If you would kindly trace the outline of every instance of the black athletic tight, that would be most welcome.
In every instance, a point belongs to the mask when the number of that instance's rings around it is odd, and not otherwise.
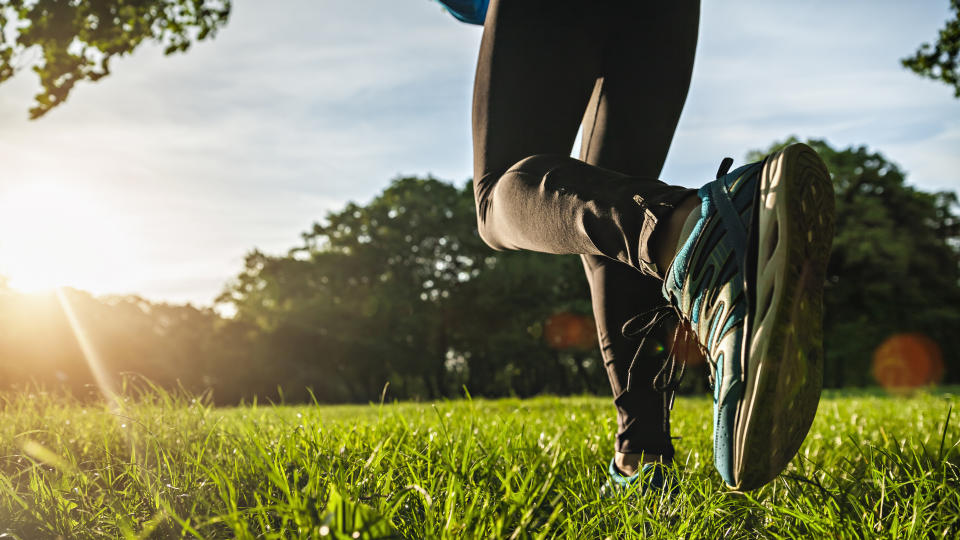
[[[473,106],[474,173],[479,232],[494,249],[521,249],[560,254],[581,254],[589,281],[602,352],[615,399],[618,419],[617,452],[647,452],[672,457],[666,396],[653,390],[650,383],[660,366],[650,351],[641,351],[631,387],[627,389],[627,371],[637,351],[637,342],[625,339],[620,330],[626,320],[664,303],[658,269],[653,264],[649,246],[665,216],[693,191],[658,181],[687,93],[693,64],[699,21],[699,1],[659,2],[622,1],[492,0],[486,19],[477,68]],[[569,157],[580,124],[584,129],[580,160]]]

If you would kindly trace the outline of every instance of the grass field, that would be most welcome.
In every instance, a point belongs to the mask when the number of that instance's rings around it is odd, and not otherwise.
[[[680,490],[672,500],[661,493],[633,493],[618,499],[602,499],[598,494],[611,453],[614,421],[608,398],[550,398],[356,406],[263,406],[217,409],[183,398],[150,392],[111,411],[105,406],[82,405],[42,393],[4,395],[0,401],[0,538],[222,538],[495,537],[619,538],[640,533],[660,537],[945,537],[960,537],[960,434],[955,415],[944,425],[957,398],[945,390],[906,398],[864,394],[826,394],[804,447],[783,476],[761,490],[743,495],[726,492],[712,465],[710,399],[679,398],[673,412]]]

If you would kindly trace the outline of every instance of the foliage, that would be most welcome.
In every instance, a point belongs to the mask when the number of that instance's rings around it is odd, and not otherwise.
[[[94,369],[102,369],[109,379],[117,379],[116,374],[131,372],[137,373],[166,388],[184,387],[196,392],[214,388],[219,402],[236,402],[245,394],[270,395],[276,386],[263,377],[270,367],[252,363],[250,331],[242,322],[223,320],[210,309],[150,302],[136,296],[96,298],[85,292],[65,288],[61,295],[51,294],[24,295],[5,288],[0,283],[0,388],[31,382],[49,387],[63,387],[82,397],[101,397]],[[75,328],[66,315],[67,304],[75,316]],[[80,340],[87,341],[88,353],[81,351]]]
[[[375,399],[388,381],[393,395],[437,397],[454,394],[464,383],[474,392],[496,395],[595,390],[605,386],[596,359],[589,374],[583,364],[595,352],[559,351],[547,347],[541,335],[543,323],[557,310],[589,312],[585,279],[578,258],[525,253],[494,253],[482,243],[476,229],[472,186],[458,188],[434,179],[399,178],[367,205],[349,204],[341,211],[333,212],[303,235],[304,244],[282,257],[251,253],[240,276],[228,285],[219,301],[234,305],[238,320],[257,325],[265,335],[314,344],[307,352],[283,348],[291,365],[310,365],[354,400]]]
[[[960,327],[960,236],[960,218],[957,214],[957,195],[952,192],[927,193],[906,184],[906,173],[880,154],[861,147],[836,150],[820,139],[807,141],[822,157],[832,175],[836,196],[836,231],[825,292],[825,314],[826,382],[832,387],[870,384],[870,364],[874,350],[888,337],[896,333],[915,332],[931,337],[944,353],[951,382],[960,380],[960,337],[955,330]],[[747,159],[754,160],[796,141],[793,137],[762,152],[754,152]]]
[[[163,46],[165,54],[187,51],[192,42],[213,37],[228,21],[232,0],[103,0],[81,1],[55,0],[0,0],[0,82],[4,82],[28,64],[38,74],[42,88],[29,114],[32,119],[38,118],[65,101],[76,83],[83,80],[96,81],[110,73],[110,62],[113,57],[129,54],[145,41],[153,41]]]
[[[105,374],[141,373],[165,388],[211,389],[217,404],[254,398],[291,401],[364,402],[389,398],[430,399],[460,395],[464,386],[475,395],[495,396],[610,392],[598,348],[582,338],[595,335],[584,271],[578,257],[489,250],[477,234],[471,185],[454,186],[431,178],[398,178],[367,204],[350,203],[304,233],[301,244],[284,255],[249,252],[242,271],[226,285],[219,302],[237,315],[224,320],[211,310],[152,303],[133,297],[97,299],[76,290],[62,295],[74,309],[80,330],[72,329],[56,296],[30,297],[0,288],[0,377],[3,386],[28,382],[67,386],[82,397],[96,381],[77,343],[78,332],[88,339]],[[825,292],[826,386],[836,387],[873,384],[873,375],[915,369],[896,335],[939,346],[949,382],[960,381],[960,253],[960,224],[955,193],[925,193],[906,184],[903,171],[880,154],[862,147],[837,150],[822,141],[808,141],[828,163],[837,193],[837,231]],[[683,391],[701,391],[704,377],[690,369]],[[885,363],[878,372],[875,355]]]
[[[288,538],[351,537],[358,530],[389,537],[388,523],[405,538],[759,538],[956,538],[960,532],[960,429],[955,418],[956,388],[951,395],[922,394],[910,398],[841,394],[826,395],[803,448],[781,476],[763,489],[739,496],[725,491],[712,463],[711,398],[678,398],[673,417],[674,432],[682,437],[677,449],[679,491],[672,501],[657,493],[633,493],[622,499],[602,499],[599,494],[612,448],[615,421],[608,398],[469,400],[364,406],[243,407],[219,410],[187,395],[149,391],[133,395],[113,411],[40,392],[0,395],[0,535],[12,538]]]
[[[928,43],[922,44],[913,56],[901,59],[902,65],[921,76],[940,81],[952,87],[955,97],[960,98],[960,43],[960,0],[950,0],[950,6],[953,12],[953,18],[946,21],[944,28],[940,30],[936,43],[932,46]]]

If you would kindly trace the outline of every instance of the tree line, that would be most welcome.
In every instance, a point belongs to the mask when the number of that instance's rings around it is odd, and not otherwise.
[[[79,395],[96,395],[94,366],[115,379],[126,373],[139,374],[164,387],[211,392],[215,402],[227,404],[255,398],[287,401],[360,402],[388,399],[433,399],[469,393],[486,396],[588,393],[610,393],[598,348],[585,277],[579,257],[490,250],[477,236],[472,185],[453,185],[433,178],[399,177],[367,204],[351,203],[315,224],[287,254],[271,255],[255,250],[247,254],[242,270],[224,286],[216,304],[235,315],[226,319],[210,308],[149,302],[135,296],[99,298],[75,289],[44,296],[21,295],[0,283],[0,386],[35,384],[68,388]],[[915,354],[901,347],[884,345],[892,335],[917,335],[938,347],[943,370],[933,370],[920,383],[960,381],[960,223],[955,192],[928,193],[907,185],[904,171],[880,154],[859,146],[838,150],[821,141],[808,141],[824,158],[832,174],[837,196],[837,234],[828,269],[825,319],[826,387],[875,385],[879,349],[888,371],[916,372],[908,357],[901,366],[888,360]],[[707,388],[704,371],[689,369],[682,391],[695,392]],[[750,157],[755,157],[787,144],[791,139]],[[64,310],[65,302],[75,316],[73,324]]]

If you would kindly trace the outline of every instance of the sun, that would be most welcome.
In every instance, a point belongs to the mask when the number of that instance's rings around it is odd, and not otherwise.
[[[31,182],[0,189],[0,274],[9,280],[9,286],[22,292],[31,293],[49,291],[62,286],[70,286],[98,292],[111,291],[110,285],[121,277],[127,265],[123,253],[127,238],[125,231],[116,224],[110,208],[94,194],[64,183],[52,182]]]

